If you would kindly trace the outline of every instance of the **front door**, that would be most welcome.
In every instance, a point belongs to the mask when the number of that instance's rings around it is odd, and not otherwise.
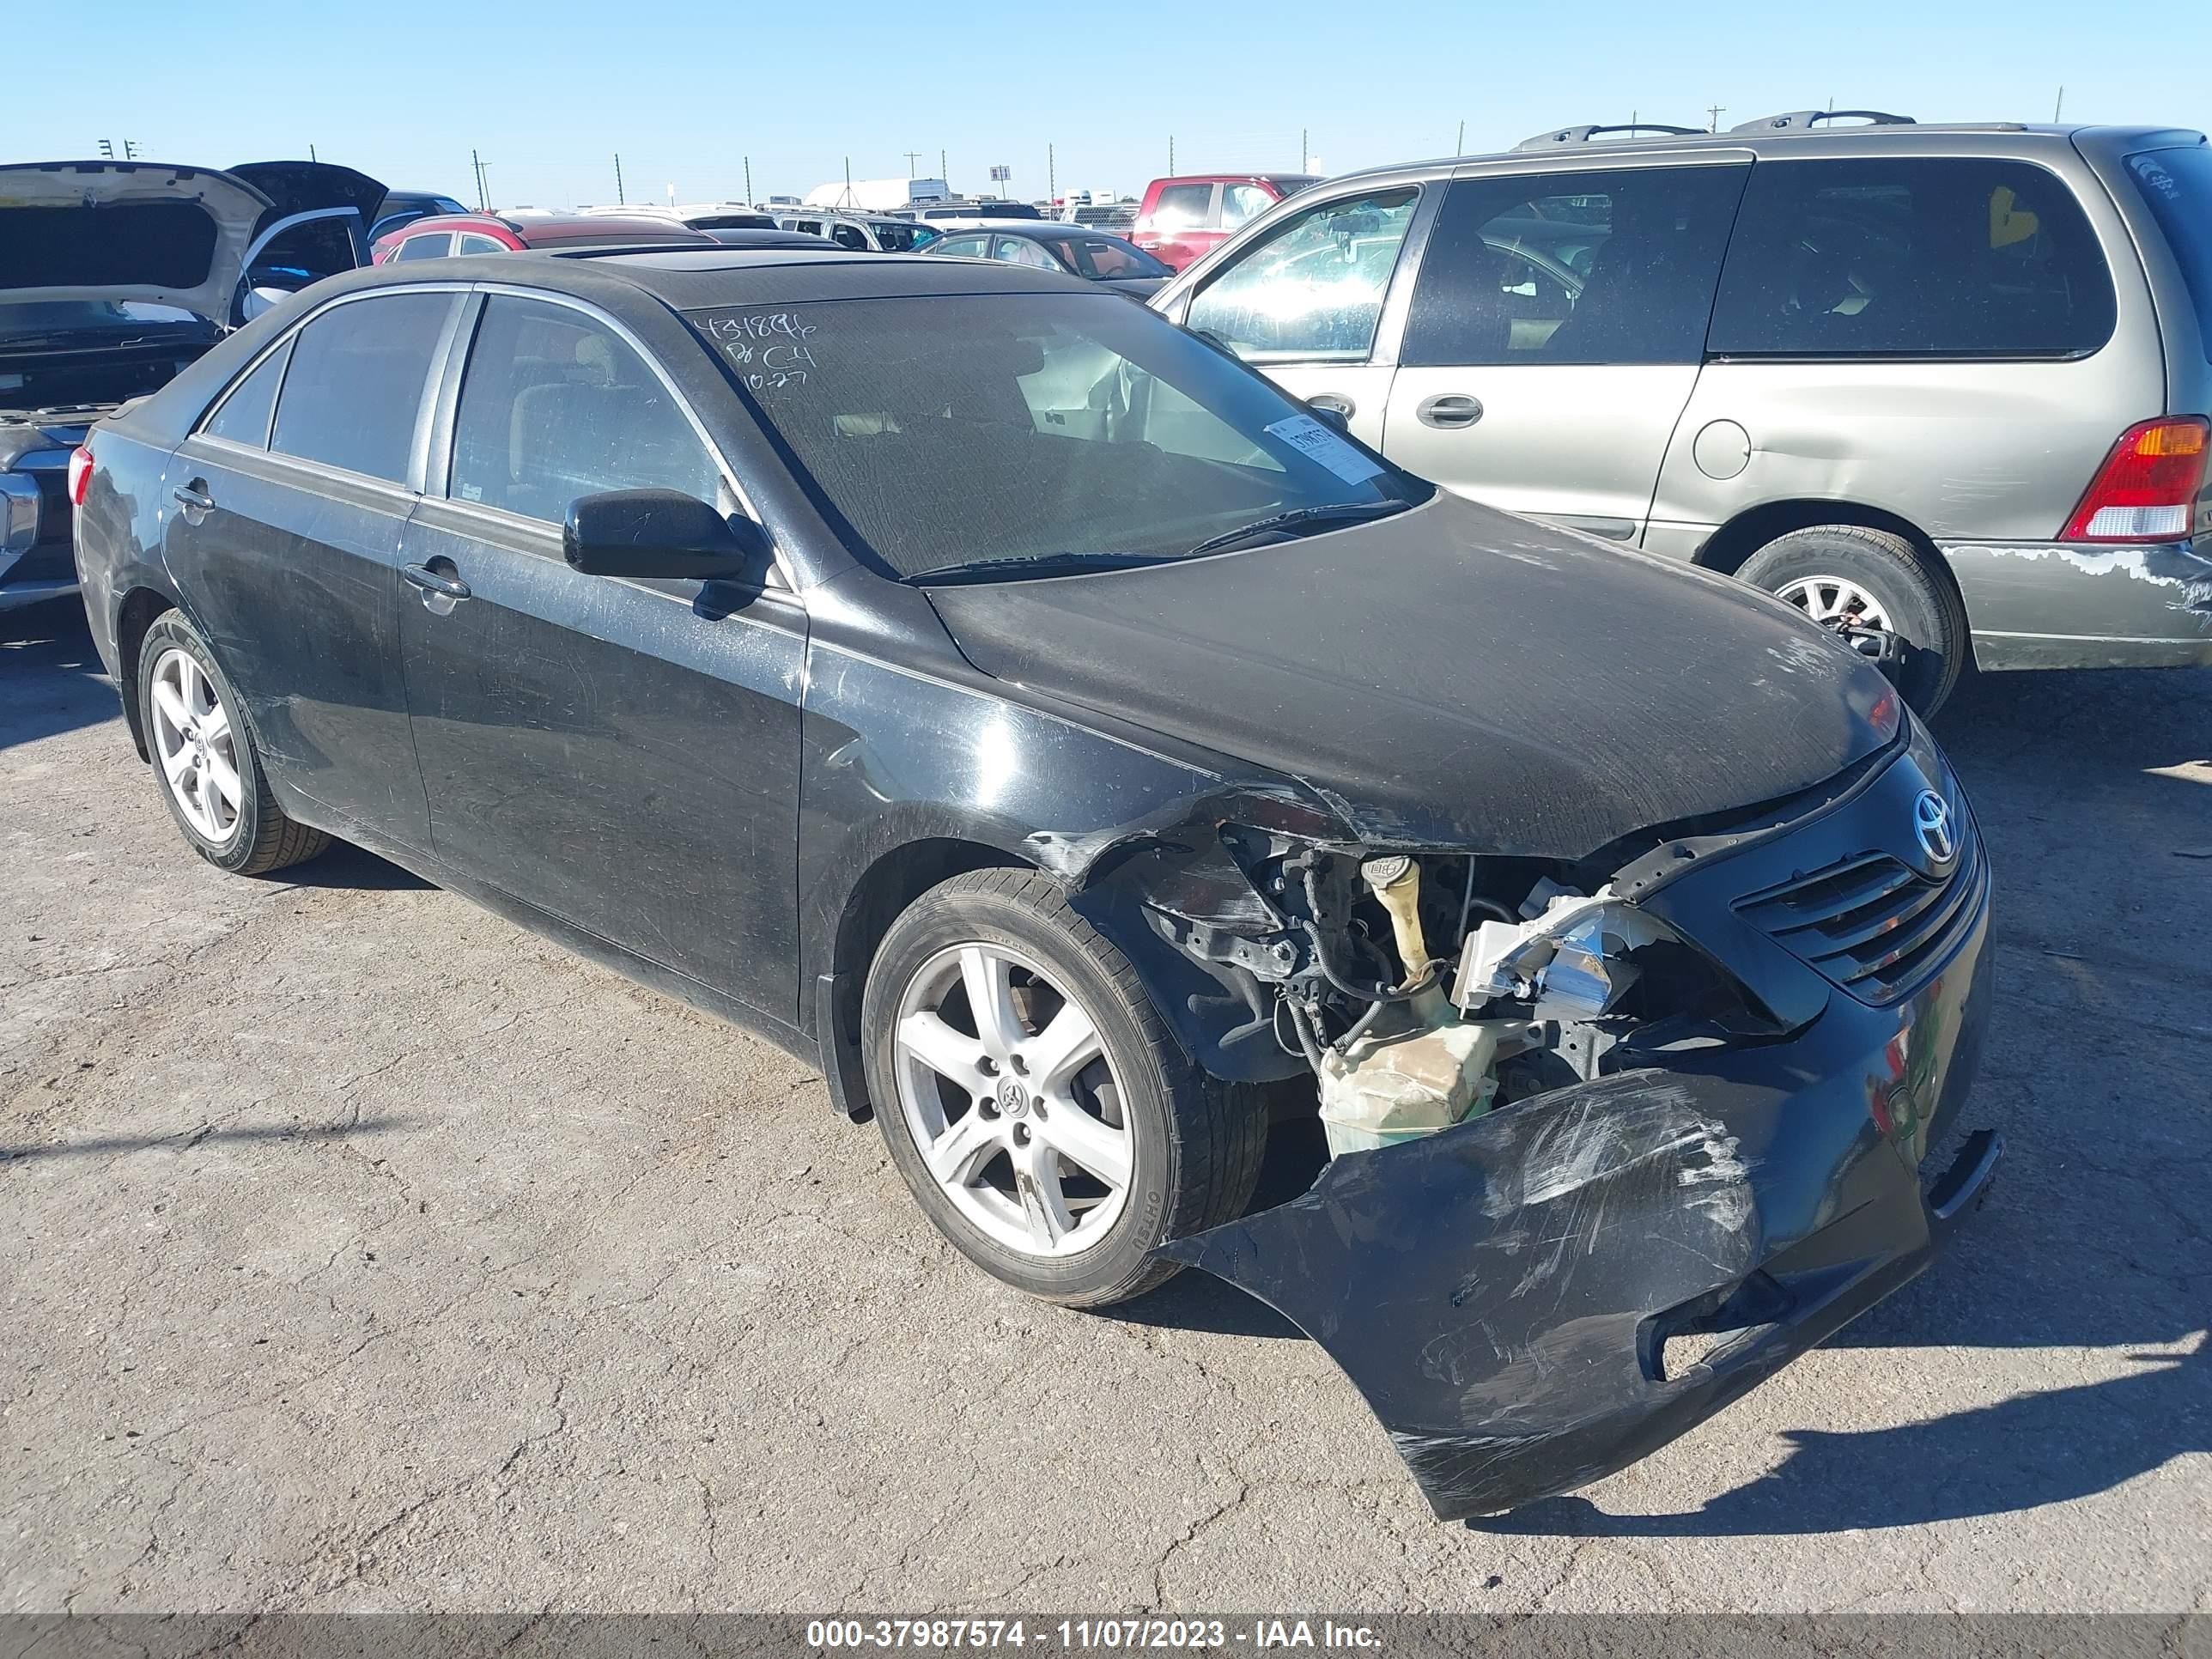
[[[544,912],[792,1024],[797,1020],[795,850],[804,609],[778,589],[726,614],[700,583],[628,581],[576,573],[562,559],[560,525],[574,498],[611,489],[661,488],[736,506],[712,453],[665,380],[628,340],[592,314],[551,301],[497,293],[485,298],[454,411],[449,477],[409,526],[400,625],[409,702],[440,860]]]
[[[1453,182],[1421,261],[1389,396],[1382,447],[1400,465],[1477,500],[1627,542],[1640,538],[1668,442],[1697,382],[1722,259],[1748,166],[1731,163],[1496,175]]]
[[[1381,448],[1394,369],[1374,351],[1389,288],[1419,206],[1419,189],[1403,185],[1335,198],[1289,217],[1194,293],[1182,319],[1186,326],[1210,336],[1296,396],[1343,415],[1354,434]]]
[[[303,816],[356,839],[428,847],[428,820],[416,767],[400,673],[398,574],[405,526],[416,505],[416,440],[430,372],[459,295],[451,291],[369,293],[325,308],[236,383],[177,453],[167,472],[164,557],[218,660],[240,692],[275,787],[313,802]]]

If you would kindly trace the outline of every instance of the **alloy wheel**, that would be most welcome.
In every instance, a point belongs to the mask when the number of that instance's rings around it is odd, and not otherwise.
[[[1849,621],[1856,625],[1888,631],[1892,628],[1886,609],[1869,591],[1848,579],[1826,574],[1794,579],[1775,590],[1776,596],[1803,611],[1813,620],[1827,625]]]
[[[171,647],[157,660],[151,682],[150,737],[165,785],[187,823],[210,842],[221,846],[237,832],[243,794],[233,720],[204,666],[186,651]]]
[[[951,946],[930,958],[911,979],[899,1002],[895,1034],[898,1108],[930,1174],[962,1217],[999,1245],[1023,1255],[1051,1259],[1077,1255],[1104,1240],[1125,1207],[1133,1164],[1134,1138],[1123,1107],[1123,1092],[1092,1016],[1036,962],[1005,946],[976,943]]]

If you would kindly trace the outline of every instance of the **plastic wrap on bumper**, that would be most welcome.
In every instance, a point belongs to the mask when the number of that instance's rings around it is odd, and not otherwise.
[[[1956,1218],[1978,1200],[2001,1151],[1993,1135],[1972,1137],[1948,1177],[1924,1182],[1920,1161],[1954,1121],[1978,1061],[1990,978],[1985,921],[1944,970],[1906,1002],[1880,1011],[1844,998],[1790,1043],[1683,1056],[1685,1064],[1632,1071],[1523,1102],[1420,1141],[1336,1158],[1299,1200],[1166,1246],[1164,1253],[1237,1285],[1296,1322],[1335,1359],[1377,1413],[1440,1520],[1495,1512],[1586,1484],[1644,1455],[1715,1413],[1927,1266]],[[1694,1333],[1707,1347],[1691,1359],[1675,1345]]]

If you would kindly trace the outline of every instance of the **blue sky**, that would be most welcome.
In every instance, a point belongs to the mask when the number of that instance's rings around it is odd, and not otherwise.
[[[1451,152],[1462,119],[1469,153],[1504,147],[1545,126],[1630,116],[1702,125],[1717,101],[1723,123],[1833,101],[1942,118],[2049,119],[2062,82],[2066,118],[2212,126],[2212,93],[2194,72],[2212,44],[2212,11],[2169,5],[2128,23],[2107,7],[2030,0],[1854,0],[1848,5],[1343,3],[1041,5],[980,0],[953,7],[864,0],[757,10],[678,0],[385,3],[286,7],[105,0],[70,47],[47,53],[0,108],[0,160],[94,155],[100,137],[137,139],[142,155],[216,165],[316,152],[396,185],[471,196],[470,149],[483,153],[495,204],[612,202],[618,151],[632,199],[674,189],[683,201],[742,198],[748,155],[756,198],[837,179],[848,155],[855,179],[936,170],[943,149],[955,188],[984,191],[992,163],[1013,168],[1011,194],[1043,196],[1052,143],[1058,186],[1133,192],[1168,167],[1170,135],[1180,170],[1297,167],[1302,134],[1326,172]],[[179,17],[203,13],[194,40],[180,60]]]

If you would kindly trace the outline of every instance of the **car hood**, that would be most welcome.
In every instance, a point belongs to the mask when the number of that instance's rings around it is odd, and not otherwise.
[[[239,164],[228,169],[229,174],[247,183],[265,196],[270,204],[256,224],[257,234],[266,230],[278,220],[316,210],[351,207],[359,214],[363,236],[380,216],[387,186],[352,168],[313,161],[280,161]]]
[[[259,189],[232,174],[220,171],[138,162],[76,161],[0,166],[0,303],[89,300],[149,302],[177,307],[221,323],[226,320],[257,227],[274,204]],[[174,211],[131,216],[131,209],[160,204],[175,204]]]
[[[1426,505],[1389,519],[1244,552],[1099,574],[927,589],[959,649],[981,672],[1302,782],[1367,843],[1458,848],[1500,854],[1579,860],[1636,831],[1737,811],[1816,787],[1882,744],[1867,714],[1888,687],[1871,665],[1778,602],[1723,578],[1439,494]]]

